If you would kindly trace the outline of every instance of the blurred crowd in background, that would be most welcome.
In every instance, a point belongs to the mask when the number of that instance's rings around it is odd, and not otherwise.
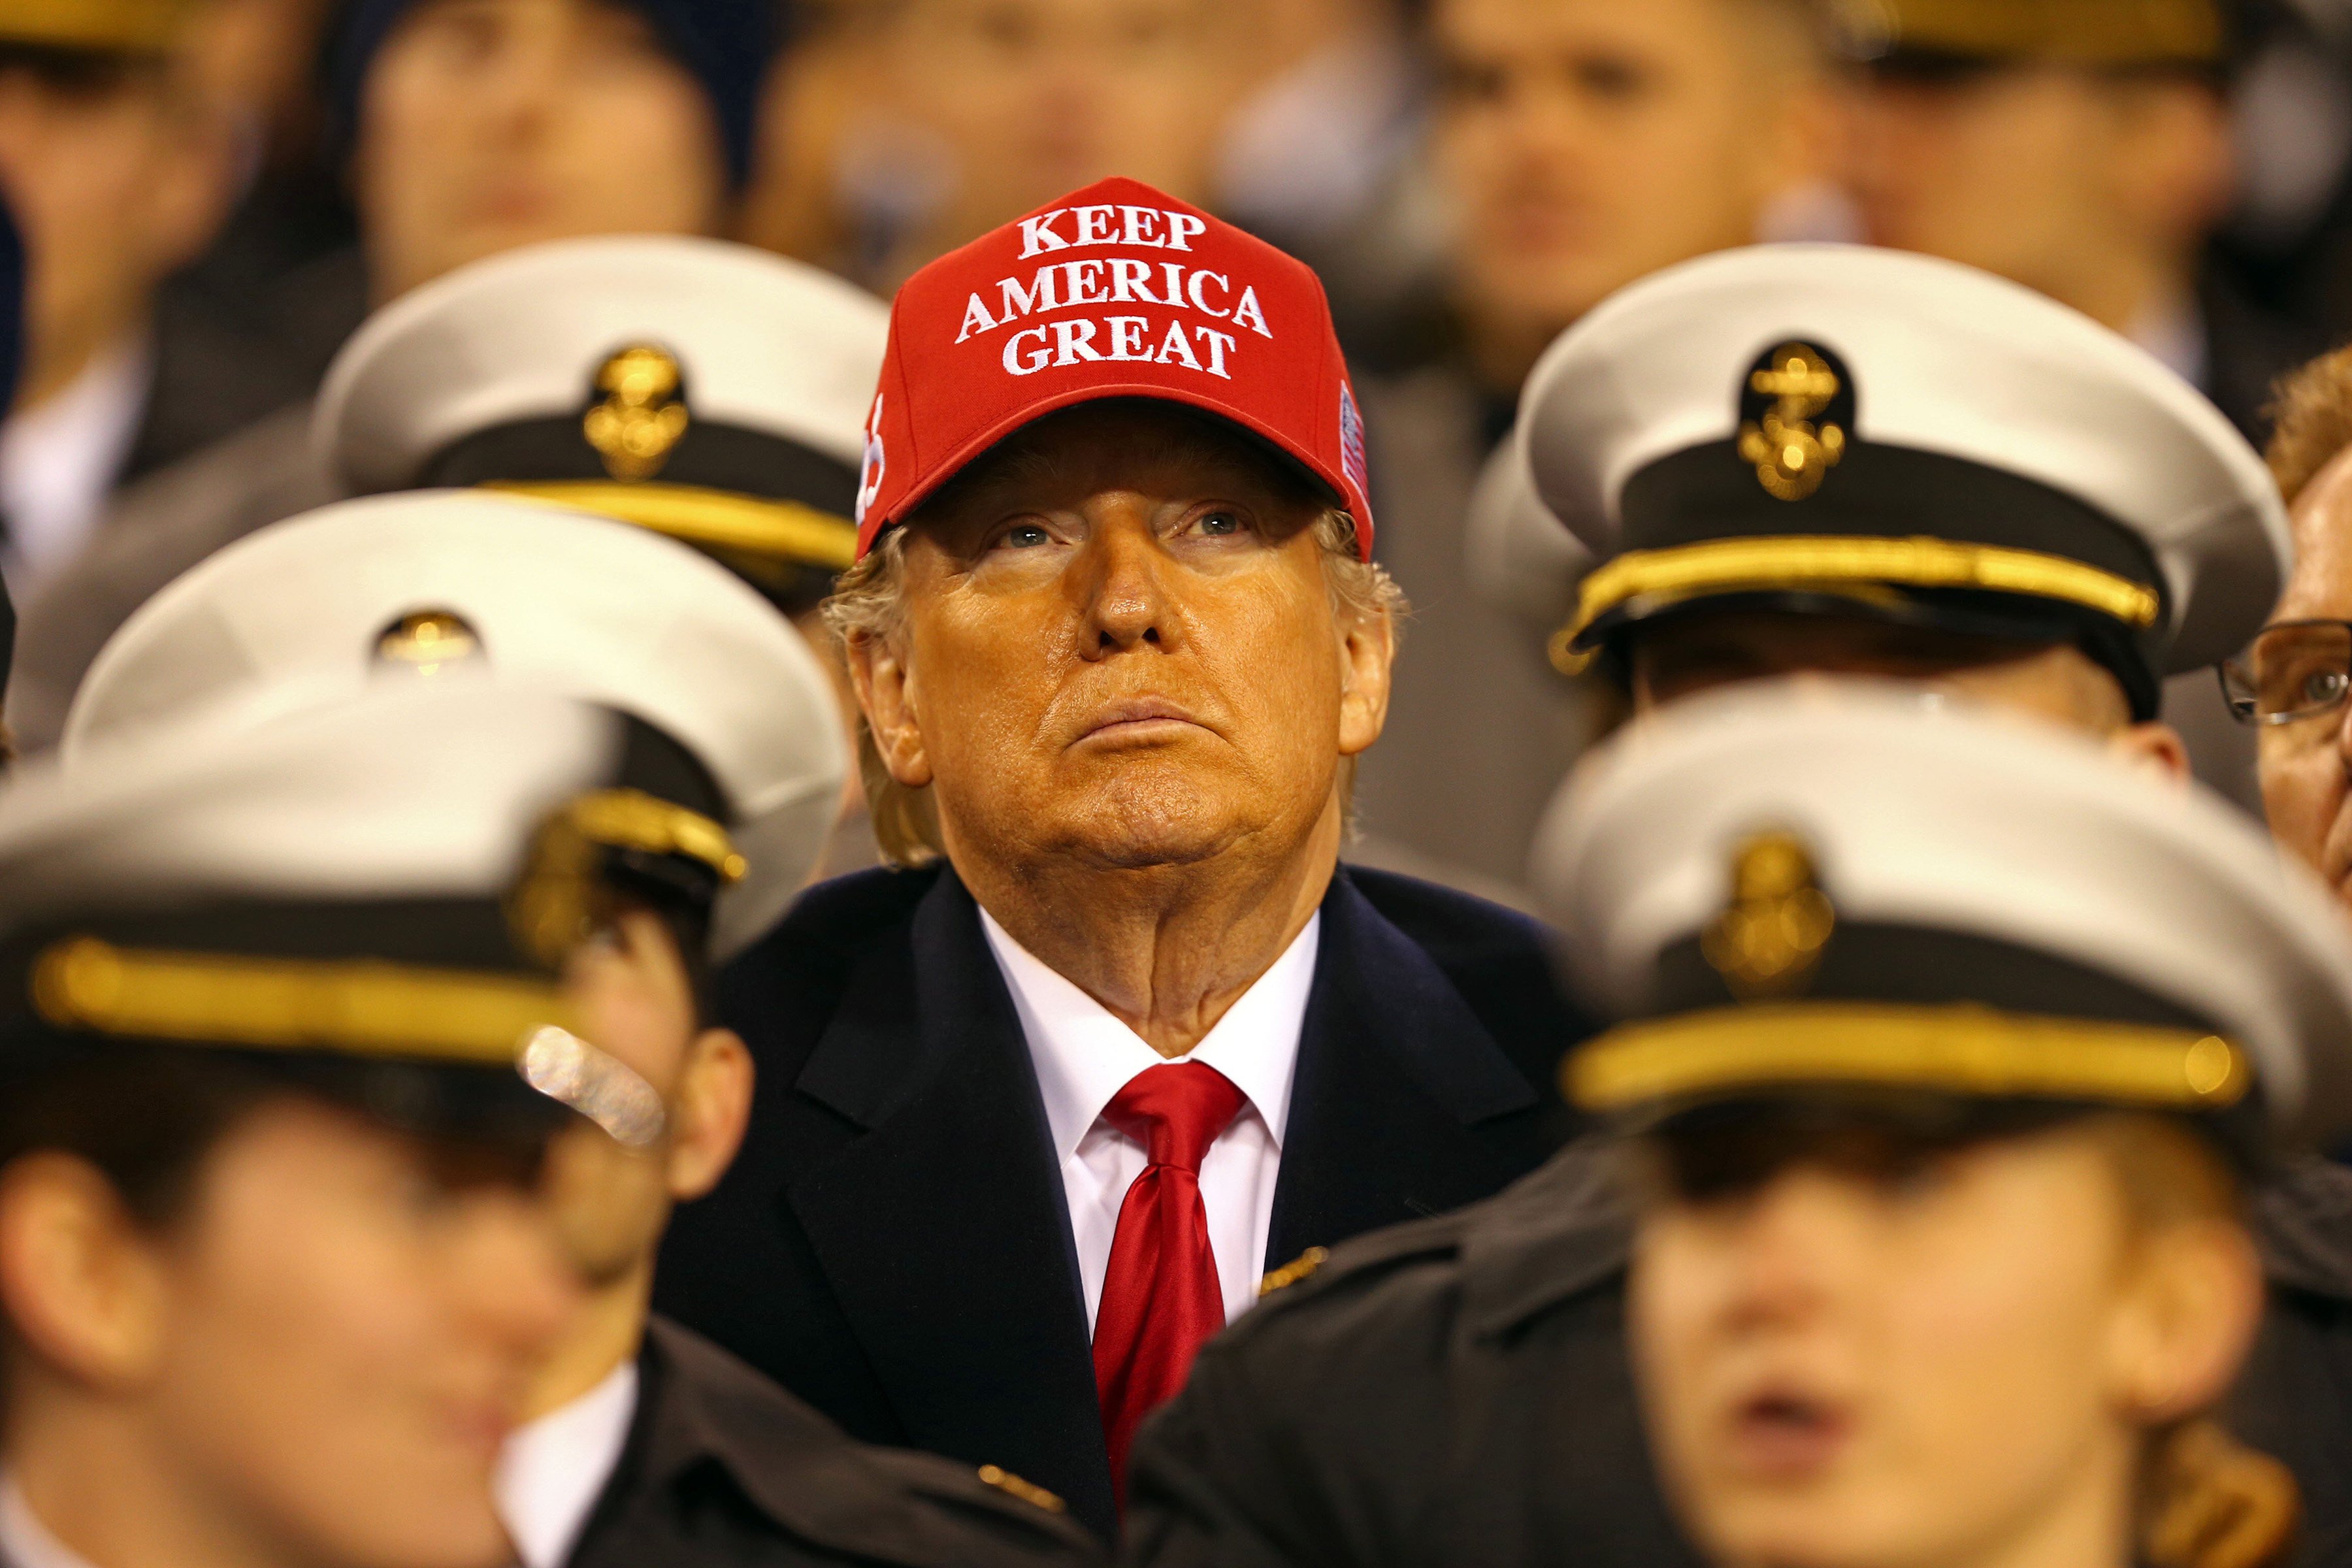
[[[681,61],[644,6],[597,0],[437,0],[404,9],[379,47],[366,0],[152,0],[177,16],[172,49],[108,57],[0,44],[0,180],[26,232],[33,279],[24,389],[0,437],[0,563],[23,620],[8,718],[29,751],[52,740],[82,667],[131,608],[211,548],[334,496],[302,437],[308,403],[331,355],[371,309],[471,260],[540,239],[593,233],[716,233],[823,266],[885,296],[924,262],[1077,185],[1122,173],[1215,210],[1311,261],[1326,279],[1366,407],[1381,554],[1415,602],[1386,739],[1366,762],[1362,799],[1373,856],[1488,890],[1517,881],[1536,816],[1606,704],[1561,680],[1542,654],[1557,586],[1475,582],[1463,543],[1466,507],[1542,348],[1608,293],[1664,266],[1758,238],[1852,238],[1971,262],[2042,290],[2147,345],[2259,439],[2273,378],[2352,334],[2352,3],[2270,0],[2236,7],[2216,48],[2204,0],[2178,5],[2184,47],[2141,58],[1940,58],[1880,51],[1885,0],[801,0],[773,16],[774,58]],[[2151,0],[2138,33],[2160,37],[2168,6]],[[1475,812],[1457,801],[1463,776],[1486,782]],[[730,10],[772,0],[675,0]]]

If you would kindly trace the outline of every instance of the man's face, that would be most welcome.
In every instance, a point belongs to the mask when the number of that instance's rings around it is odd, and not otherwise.
[[[1830,1164],[1792,1166],[1748,1191],[1653,1203],[1641,1219],[1629,1285],[1630,1335],[1656,1456],[1683,1515],[1715,1561],[1809,1568],[1906,1568],[1986,1559],[2048,1540],[2051,1521],[2125,1489],[2138,1432],[2131,1423],[2133,1351],[2149,1340],[2120,1186],[2105,1152],[2080,1132],[2063,1130],[1853,1169]]]
[[[1437,0],[1433,23],[1444,82],[1436,148],[1460,214],[1454,258],[1476,324],[1540,346],[1610,293],[1663,267],[1753,240],[1769,200],[1811,174],[1819,91],[1794,41],[1748,0]]]
[[[1880,74],[1854,87],[1847,183],[1874,241],[1965,263],[2018,281],[2106,320],[2116,282],[2099,278],[2133,257],[2140,268],[2170,266],[2172,248],[2192,244],[2227,178],[2226,132],[2213,95],[2188,80],[2120,81],[2063,67],[2016,66],[1935,76]],[[2109,321],[2122,331],[2138,322]]]
[[[2352,904],[2352,706],[2259,731],[2259,773],[2267,819],[2276,839],[2320,873],[2344,901]],[[2301,494],[2294,508],[2295,555],[2293,574],[2272,621],[2352,620],[2352,466],[2340,457]]]
[[[1819,674],[1905,680],[1958,698],[2025,713],[2104,736],[2129,723],[2129,709],[2115,679],[2072,647],[2039,647],[1903,626],[1867,617],[1728,609],[1686,615],[1633,634],[1630,647],[1635,712],[1647,714],[1675,700],[1744,681]]]
[[[643,908],[624,908],[572,956],[565,973],[566,1000],[585,1038],[642,1077],[674,1114],[699,1031],[689,978],[668,926]],[[647,1263],[667,1223],[671,1205],[669,1138],[644,1149],[628,1149],[583,1121],[567,1128],[550,1147],[547,1193],[566,1252],[591,1288],[611,1284]]]
[[[158,1283],[152,1353],[139,1382],[159,1438],[215,1500],[210,1510],[272,1538],[290,1561],[432,1568],[488,1568],[508,1559],[488,1483],[500,1444],[520,1413],[529,1376],[574,1307],[573,1290],[540,1205],[509,1181],[452,1166],[448,1157],[325,1103],[290,1097],[269,1103],[239,1122],[205,1161],[193,1214],[143,1248]]]
[[[714,233],[721,220],[726,177],[716,118],[697,79],[666,50],[642,12],[609,0],[423,0],[397,26],[369,68],[355,162],[359,200],[375,292],[388,300],[466,263],[522,246],[558,238],[606,234]]]
[[[853,668],[880,750],[901,785],[931,788],[951,858],[966,873],[1075,862],[1093,868],[1141,868],[1198,862],[1245,846],[1280,858],[1320,830],[1338,837],[1339,763],[1374,742],[1384,720],[1391,637],[1385,617],[1360,621],[1337,607],[1314,527],[1324,506],[1239,442],[1179,413],[1147,404],[1095,404],[1047,417],[911,525],[906,547],[908,618],[887,643],[853,646]]]
[[[1205,196],[1210,159],[1234,71],[1218,69],[1214,12],[1207,0],[923,0],[900,22],[892,47],[905,113],[934,130],[952,163],[950,190],[931,243],[943,250],[1109,174],[1128,175],[1188,200]]]
[[[224,209],[230,178],[226,135],[199,108],[174,89],[161,65],[93,69],[85,79],[71,80],[24,67],[0,67],[0,182],[27,247],[29,358],[21,402],[39,402],[124,333],[144,327],[152,290],[164,276],[204,248]]]

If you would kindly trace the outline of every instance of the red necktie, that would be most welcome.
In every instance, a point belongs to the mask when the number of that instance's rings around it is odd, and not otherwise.
[[[1126,1459],[1134,1434],[1143,1416],[1181,1389],[1197,1349],[1225,1325],[1223,1300],[1198,1180],[1202,1163],[1211,1144],[1236,1116],[1244,1100],[1239,1089],[1213,1068],[1198,1063],[1153,1066],[1132,1079],[1105,1108],[1105,1120],[1147,1146],[1149,1163],[1125,1194],[1105,1276],[1093,1342],[1094,1363],[1116,1494],[1123,1506]]]

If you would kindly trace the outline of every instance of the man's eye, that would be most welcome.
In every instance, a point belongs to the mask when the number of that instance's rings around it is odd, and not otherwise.
[[[1027,549],[1041,546],[1049,542],[1050,536],[1042,526],[1034,524],[1020,524],[1007,531],[999,541],[1001,545],[1015,549]]]
[[[1205,535],[1220,537],[1234,535],[1243,531],[1244,525],[1238,516],[1231,512],[1218,511],[1205,515],[1200,521],[1200,530]]]

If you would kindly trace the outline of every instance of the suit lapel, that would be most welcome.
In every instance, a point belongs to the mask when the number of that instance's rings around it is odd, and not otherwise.
[[[914,1444],[977,1464],[997,1463],[1063,1493],[1079,1516],[1108,1533],[1112,1522],[1110,1484],[1066,1205],[1027,1047],[968,892],[950,872],[924,899],[912,921],[912,966],[902,985],[857,985],[860,1005],[842,1010],[808,1061],[796,1088],[868,1131],[833,1160],[792,1180],[785,1195],[823,1264],[828,1281]]]
[[[1489,1195],[1542,1162],[1546,1151],[1538,1095],[1427,952],[1375,910],[1341,870],[1326,896],[1315,981],[1306,1017],[1286,1132],[1266,1264],[1277,1268],[1313,1246],[1328,1246],[1375,1228],[1448,1210]]]

